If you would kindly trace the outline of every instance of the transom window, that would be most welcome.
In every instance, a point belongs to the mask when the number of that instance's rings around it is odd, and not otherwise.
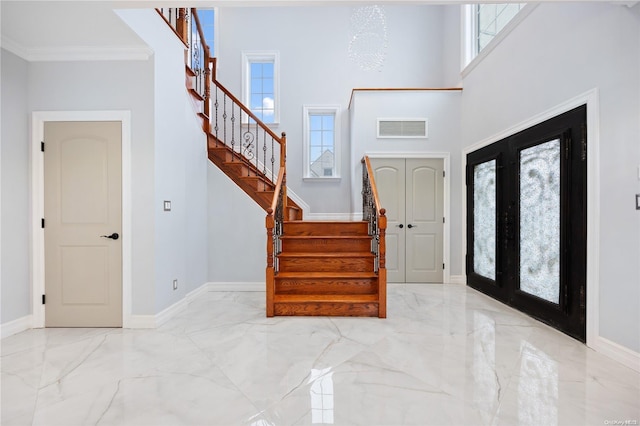
[[[525,4],[523,3],[515,4],[479,4],[475,5],[476,31],[476,50],[478,54],[509,22],[510,22]]]
[[[478,62],[473,59],[477,57],[484,57],[521,21],[535,8],[536,4],[528,5],[524,3],[505,3],[501,4],[471,4],[463,6],[463,67],[467,67],[473,61],[471,68]],[[467,70],[462,70],[464,75]]]
[[[278,93],[278,56],[277,52],[243,52],[243,94],[244,102],[257,117],[266,124],[276,124],[279,122]]]
[[[318,107],[304,106],[304,134],[305,138],[304,151],[305,158],[304,163],[304,177],[307,179],[319,179],[340,178],[339,167],[339,144],[340,124],[339,115],[340,107],[336,106]]]

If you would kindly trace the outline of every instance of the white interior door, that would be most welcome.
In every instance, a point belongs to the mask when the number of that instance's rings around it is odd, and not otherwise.
[[[382,206],[387,210],[387,258],[387,276],[389,282],[430,282],[439,283],[443,282],[444,190],[443,159],[392,159],[372,158],[371,162]]]
[[[406,159],[406,166],[406,266],[406,273],[405,282],[420,282],[443,283],[443,236],[444,232],[443,159]]]
[[[121,122],[46,122],[44,127],[45,147],[44,157],[45,263],[45,326],[50,327],[122,327],[122,249],[120,236],[122,223],[121,202]]]
[[[386,258],[387,278],[388,282],[405,282],[405,249],[406,245],[405,222],[405,210],[406,206],[405,195],[405,159],[370,159],[378,192],[382,205],[386,210],[387,223],[386,240]]]

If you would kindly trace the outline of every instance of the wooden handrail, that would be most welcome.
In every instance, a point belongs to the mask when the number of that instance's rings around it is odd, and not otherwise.
[[[248,108],[240,101],[227,89],[217,80],[213,80],[214,84],[236,104],[250,117],[261,127],[273,138],[280,144],[282,145],[282,140],[263,122]]]
[[[205,54],[208,59],[210,56],[210,47],[206,44],[205,40],[204,32],[200,23],[199,17],[196,8],[191,8],[191,12],[195,23],[196,23],[197,30],[200,37],[201,42],[202,40],[202,45],[205,50]],[[208,64],[208,60],[206,63]]]
[[[278,177],[271,206],[267,212],[271,216],[276,210],[278,202],[278,198],[283,184],[284,184],[284,179],[285,169],[281,167],[278,174]]]
[[[385,209],[381,207],[372,167],[367,155],[361,161],[363,164],[363,219],[369,222],[369,234],[372,239],[372,252],[376,257],[377,265],[376,272],[378,276],[378,294],[379,318],[386,318],[386,284],[387,280],[386,261],[386,237],[387,219]]]
[[[383,210],[381,207],[380,200],[378,194],[377,187],[375,181],[376,180],[371,177],[374,176],[372,167],[368,156],[363,156],[365,157],[360,162],[364,163],[367,170],[368,175],[370,178],[371,187],[375,205],[377,213],[379,213]]]

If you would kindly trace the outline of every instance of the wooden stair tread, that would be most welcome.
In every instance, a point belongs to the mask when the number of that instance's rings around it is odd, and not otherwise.
[[[277,279],[289,279],[293,278],[318,279],[322,278],[331,279],[339,278],[350,279],[375,278],[378,276],[373,272],[303,272],[296,272],[294,271],[290,272],[286,271],[284,272],[280,272],[274,277]]]
[[[316,303],[320,302],[337,303],[374,303],[378,302],[378,294],[359,294],[355,295],[331,294],[306,294],[302,295],[290,294],[276,294],[274,297],[274,303]]]
[[[367,224],[367,222],[361,221],[342,221],[322,220],[304,220],[306,221],[301,221],[306,224],[327,225],[342,225],[363,224]],[[290,223],[296,223],[298,222],[294,222],[285,220],[284,222],[285,224]]]
[[[343,257],[347,258],[356,257],[374,257],[374,255],[370,252],[361,251],[363,252],[283,252],[278,255],[280,257],[302,258],[307,257],[316,257],[326,258]]]
[[[338,240],[342,239],[346,240],[357,239],[371,239],[371,236],[367,235],[311,235],[307,236],[299,235],[283,235],[279,238],[283,239],[300,240],[327,239],[334,239]]]

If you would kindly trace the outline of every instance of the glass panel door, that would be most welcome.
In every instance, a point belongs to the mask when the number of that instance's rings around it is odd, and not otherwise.
[[[473,221],[474,225],[473,246],[473,271],[479,275],[495,281],[496,277],[496,172],[496,159],[474,166],[473,186],[474,208],[474,216]]]
[[[468,285],[526,313],[584,342],[586,331],[586,129],[586,107],[582,106],[471,153],[467,157],[467,261],[466,268]]]
[[[560,149],[561,142],[559,138],[520,151],[519,217],[520,221],[519,227],[520,245],[519,250],[520,290],[553,303],[559,305],[560,285]]]

